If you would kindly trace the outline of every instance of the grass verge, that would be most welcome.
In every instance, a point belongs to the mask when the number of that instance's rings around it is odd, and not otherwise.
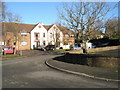
[[[22,55],[14,54],[16,55],[12,54],[8,54],[10,55],[2,55],[3,60],[4,59],[9,58],[20,57]]]
[[[52,51],[47,51],[50,52],[63,52],[71,50],[69,49],[57,49]]]

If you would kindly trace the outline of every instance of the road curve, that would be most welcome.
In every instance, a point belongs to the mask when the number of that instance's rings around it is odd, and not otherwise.
[[[9,60],[11,59],[3,61],[2,65],[3,73],[3,88],[118,88],[118,83],[114,82],[110,82],[99,80],[89,78],[80,76],[67,73],[55,70],[51,68],[46,65],[45,66],[45,61],[55,57],[59,55],[40,55],[38,56],[34,56],[21,58],[17,58],[12,60]]]

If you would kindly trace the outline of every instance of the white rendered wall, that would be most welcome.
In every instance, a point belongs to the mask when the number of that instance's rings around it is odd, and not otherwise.
[[[43,26],[43,25],[39,23],[31,32],[31,49],[33,49],[33,45],[36,45],[34,41],[35,41],[34,33],[37,32],[39,33],[39,37],[38,38],[40,41],[40,45],[43,46],[43,41],[45,41],[46,45],[48,44],[47,39],[47,31]],[[45,33],[45,37],[43,37],[43,33]],[[41,28],[38,27],[42,26],[41,27]]]
[[[62,41],[63,43],[63,34],[56,25],[54,25],[49,29],[48,34],[48,43],[51,42],[52,42],[53,46],[54,45],[56,40],[56,36],[55,36],[57,31],[57,33],[60,33],[60,37],[59,40],[61,41],[60,46],[61,48],[63,45]],[[54,29],[54,27],[55,27],[55,28]],[[51,35],[51,33],[52,33],[52,34]]]

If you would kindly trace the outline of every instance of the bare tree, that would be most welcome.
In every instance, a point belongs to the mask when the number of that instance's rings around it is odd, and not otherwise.
[[[105,16],[106,16],[108,12],[115,8],[115,5],[114,7],[110,7],[106,2],[81,2],[77,3],[72,3],[66,4],[65,2],[59,10],[58,8],[58,13],[60,18],[62,22],[64,22],[63,24],[68,26],[70,29],[74,30],[76,39],[81,40],[87,41],[91,39],[90,34],[96,30],[98,30],[98,28],[100,28],[100,24],[99,26],[99,27],[98,27],[97,23],[99,22],[103,22],[104,19],[105,21]]]
[[[59,47],[60,45],[60,41],[61,43],[60,38],[60,32],[57,30],[55,30],[52,34],[51,32],[51,37],[53,42],[54,42],[55,47]]]
[[[56,31],[55,36],[56,40],[55,41],[55,45],[56,47],[60,47],[60,41],[61,43],[60,38],[60,32]]]
[[[1,29],[1,35],[4,36],[4,45],[6,43],[8,46],[10,42],[10,40],[6,40],[5,35],[6,37],[6,31],[7,33],[6,28],[6,24],[5,26],[6,22],[11,22],[9,21],[11,17],[8,16],[8,12],[10,15],[10,12],[9,12],[7,7],[5,3],[4,2],[0,2],[0,8],[1,12],[0,16],[1,16],[0,20],[2,28]],[[12,14],[12,13],[11,12],[11,14]]]
[[[98,22],[102,22],[106,19],[105,17],[108,13],[109,12],[117,6],[111,7],[105,2],[82,2],[76,3],[76,2],[74,3],[70,3],[68,4],[64,3],[62,7],[61,6],[60,11],[58,8],[58,14],[64,25],[66,25],[75,32],[75,37],[77,41],[78,41],[82,40],[83,42],[84,43],[85,43],[83,51],[84,53],[84,49],[86,53],[87,52],[87,48],[86,43],[91,39],[93,38],[90,36],[94,34],[90,34],[96,30],[100,30],[100,28],[102,24],[101,25],[97,25]]]
[[[7,10],[6,12],[6,7],[5,3],[1,2],[0,1],[1,14],[0,13],[1,17],[0,22],[4,22],[2,24],[2,32],[1,30],[2,34],[3,35],[5,36],[5,32],[4,34],[5,31],[5,27],[6,17]]]
[[[12,18],[14,23],[12,23],[10,24],[13,29],[14,39],[14,44],[16,49],[15,48],[15,53],[13,54],[16,54],[16,50],[17,48],[19,51],[19,48],[21,40],[21,33],[20,35],[21,30],[20,23],[21,17],[19,15],[15,14],[16,15],[12,16],[14,18]]]
[[[111,39],[120,39],[120,36],[118,28],[118,18],[115,17],[115,18],[110,19],[107,21],[105,25],[106,25],[106,31],[105,32],[106,36],[107,36]]]
[[[1,3],[2,7],[1,5],[2,9],[2,20],[1,18],[2,26],[2,32],[3,34],[1,35],[6,36],[7,31],[12,32],[14,36],[14,38],[13,36],[14,40],[15,48],[18,48],[19,50],[19,47],[20,37],[21,39],[20,34],[21,28],[20,27],[21,19],[20,15],[11,13],[12,12],[9,12],[7,7],[5,3]],[[11,40],[5,40],[5,43],[6,41],[9,46],[9,41]],[[7,25],[6,27],[6,23],[10,23]],[[16,49],[15,52],[16,54]]]
[[[7,8],[5,4],[6,3],[0,2],[1,13],[1,17],[2,17],[0,21],[3,22],[7,21],[6,20],[7,15],[6,17],[7,13],[6,15],[7,12]]]
[[[2,2],[0,2],[0,22],[3,22],[2,21]],[[0,23],[0,36],[2,36],[2,24]]]

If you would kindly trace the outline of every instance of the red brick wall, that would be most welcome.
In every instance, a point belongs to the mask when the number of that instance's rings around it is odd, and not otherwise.
[[[118,68],[120,61],[119,60],[120,58],[118,57],[113,57],[109,56],[108,58],[108,56],[104,56],[104,58],[102,55],[92,54],[93,55],[87,54],[73,54],[67,53],[65,56],[65,61],[71,63],[76,63],[77,64],[90,66],[94,67],[98,67],[111,68]]]
[[[30,50],[30,33],[25,34],[28,36],[21,36],[21,34],[19,34],[19,43],[18,41],[16,46],[18,47],[15,49],[20,50]]]
[[[14,37],[14,34],[11,32],[7,32],[6,35],[5,39],[6,43],[6,46],[13,46],[15,47],[16,46],[17,51],[18,50],[30,50],[30,33],[27,33],[27,36],[20,36],[22,35],[18,33],[17,37]],[[26,45],[21,45],[21,42],[26,42]],[[14,44],[15,41],[16,43],[16,45],[15,46]],[[9,40],[9,41],[8,42],[8,40]]]
[[[72,43],[72,46],[74,46],[75,40],[74,36],[71,37],[66,35],[67,36],[62,37],[64,38],[64,42]]]

